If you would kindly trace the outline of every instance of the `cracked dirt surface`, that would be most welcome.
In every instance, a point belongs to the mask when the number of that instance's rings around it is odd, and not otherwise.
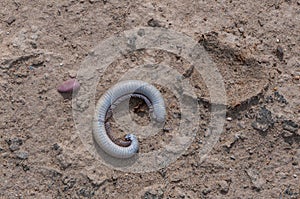
[[[134,1],[119,2],[114,0],[71,0],[55,1],[1,0],[0,5],[0,92],[0,198],[300,198],[300,22],[300,2],[295,0],[247,1]],[[120,75],[128,69],[150,61],[154,63],[171,65],[188,78],[196,89],[199,103],[201,120],[197,134],[192,144],[180,158],[167,167],[156,172],[136,174],[118,171],[102,165],[88,152],[77,135],[72,115],[71,100],[59,94],[55,88],[63,81],[75,76],[83,60],[99,42],[111,36],[133,28],[145,26],[161,27],[177,31],[188,35],[205,48],[216,64],[224,79],[228,100],[227,120],[219,140],[203,162],[199,161],[198,152],[202,146],[208,130],[209,110],[209,97],[205,85],[197,73],[190,70],[192,66],[181,57],[161,51],[140,51],[126,55],[113,63],[99,84],[97,98],[115,82]],[[159,140],[172,136],[172,130],[153,138],[142,144],[142,150],[151,150],[160,147]],[[176,105],[169,108],[172,115],[178,115],[178,107],[170,92],[165,90],[162,95]],[[171,116],[169,124],[176,124],[178,118]],[[177,128],[171,125],[165,129]]]

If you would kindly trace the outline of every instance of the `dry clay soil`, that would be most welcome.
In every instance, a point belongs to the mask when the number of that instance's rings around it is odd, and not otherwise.
[[[272,0],[250,1],[223,0],[209,1],[155,1],[77,0],[48,1],[44,0],[0,0],[0,8],[0,150],[0,198],[259,198],[300,198],[300,35],[300,1],[292,0]],[[200,122],[194,139],[189,148],[172,163],[157,171],[138,173],[123,172],[103,164],[91,154],[81,140],[72,116],[72,99],[57,92],[57,86],[71,77],[75,77],[83,61],[101,41],[135,27],[146,27],[161,28],[183,33],[202,45],[218,68],[224,79],[228,103],[226,121],[222,132],[212,150],[203,158],[199,157],[206,139],[211,136],[209,123],[211,107],[209,96],[202,79],[184,57],[160,50],[142,50],[128,53],[113,62],[101,76],[97,88],[96,100],[115,83],[121,75],[130,69],[146,63],[151,63],[171,66],[191,82],[196,91],[198,101]],[[180,116],[178,102],[170,90],[161,86],[160,89],[167,104],[168,115],[165,128],[157,135],[140,141],[140,153],[160,149],[162,140],[167,140],[175,134]],[[142,114],[134,114],[138,121],[146,120]],[[84,132],[89,135],[93,132]]]

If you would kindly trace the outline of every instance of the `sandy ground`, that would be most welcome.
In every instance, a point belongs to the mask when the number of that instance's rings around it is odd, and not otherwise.
[[[293,0],[229,1],[132,1],[120,2],[113,0],[32,1],[26,0],[1,0],[0,5],[0,102],[0,198],[202,198],[300,198],[300,67],[300,1]],[[197,92],[201,116],[201,122],[195,138],[189,149],[173,163],[158,171],[147,173],[128,173],[116,170],[101,164],[85,147],[76,132],[72,112],[72,99],[62,97],[55,88],[63,81],[75,76],[82,62],[100,41],[132,28],[158,26],[186,34],[202,45],[213,59],[224,79],[228,100],[227,120],[219,140],[203,162],[199,162],[198,152],[202,146],[201,140],[205,139],[209,117],[209,101],[201,79],[195,72],[188,76]],[[146,50],[127,55],[114,62],[99,82],[97,98],[116,81],[127,68],[132,68],[149,60],[162,64],[171,64],[182,74],[191,67],[183,58],[161,51],[150,51]],[[150,138],[157,141],[152,146],[150,141],[141,143],[142,152],[161,147],[159,140],[172,136],[171,132]],[[169,115],[178,114],[178,104],[173,100],[175,105],[168,107],[169,128],[176,129],[177,119]],[[160,87],[165,99],[172,99],[172,93]]]

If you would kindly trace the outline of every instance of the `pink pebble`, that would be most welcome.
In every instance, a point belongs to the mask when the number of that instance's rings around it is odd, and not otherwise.
[[[63,93],[68,92],[77,91],[80,87],[80,86],[79,82],[75,79],[70,79],[64,82],[59,86],[58,87],[57,89],[58,91]]]

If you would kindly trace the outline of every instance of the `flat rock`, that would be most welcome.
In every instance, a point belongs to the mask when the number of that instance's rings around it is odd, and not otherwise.
[[[226,91],[227,105],[230,109],[236,109],[238,110],[255,103],[262,97],[268,85],[268,79],[263,67],[258,64],[258,60],[251,54],[250,50],[246,49],[241,50],[238,46],[240,41],[238,36],[228,33],[218,34],[214,32],[210,32],[203,35],[199,42],[204,46],[212,60],[216,65],[221,75],[222,75]],[[203,100],[210,101],[210,97],[207,91],[202,92]],[[199,88],[205,88],[205,83],[203,80],[199,80]],[[250,45],[260,44],[253,37]]]

